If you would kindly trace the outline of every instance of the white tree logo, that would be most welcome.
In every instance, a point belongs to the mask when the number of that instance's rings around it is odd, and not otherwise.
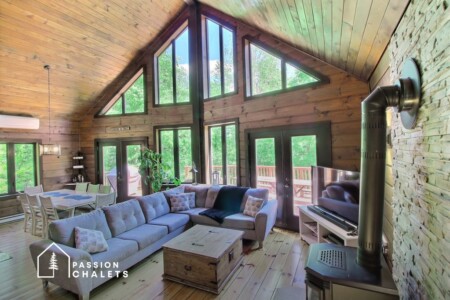
[[[55,270],[58,270],[58,267],[56,255],[53,251],[50,259],[49,270],[53,270],[53,277],[54,275]]]

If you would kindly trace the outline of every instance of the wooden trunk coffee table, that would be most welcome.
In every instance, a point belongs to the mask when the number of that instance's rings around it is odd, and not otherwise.
[[[164,268],[163,278],[167,279],[218,294],[219,294],[236,269],[239,267],[243,258],[242,249],[242,231],[228,229],[201,225],[197,225],[164,244],[163,246]]]

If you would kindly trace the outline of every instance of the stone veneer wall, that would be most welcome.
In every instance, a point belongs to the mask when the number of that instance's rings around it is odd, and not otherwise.
[[[393,274],[402,299],[450,299],[450,103],[450,14],[449,1],[437,0],[416,0],[411,2],[393,36],[389,47],[390,63],[390,79],[393,83],[400,75],[403,63],[407,57],[415,58],[420,66],[422,77],[422,101],[417,126],[411,130],[405,130],[402,126],[398,114],[392,112],[392,135],[393,141],[392,156],[393,196],[392,200],[393,212]]]

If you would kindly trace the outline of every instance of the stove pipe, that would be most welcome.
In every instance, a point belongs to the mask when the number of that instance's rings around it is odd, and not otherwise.
[[[413,128],[416,120],[420,97],[420,76],[416,64],[410,59],[405,62],[402,76],[406,77],[399,80],[396,85],[380,87],[374,90],[362,103],[361,146],[360,198],[358,236],[357,263],[363,267],[374,268],[381,268],[382,231],[384,202],[386,151],[386,107],[395,107],[400,112],[403,125],[408,129]]]

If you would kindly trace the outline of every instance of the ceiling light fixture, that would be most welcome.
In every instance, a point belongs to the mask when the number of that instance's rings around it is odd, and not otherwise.
[[[61,154],[61,146],[58,144],[52,144],[51,141],[51,103],[50,82],[50,66],[45,64],[44,69],[46,69],[48,73],[48,130],[48,144],[43,144],[41,147],[41,153],[44,155],[56,155],[59,157]]]

